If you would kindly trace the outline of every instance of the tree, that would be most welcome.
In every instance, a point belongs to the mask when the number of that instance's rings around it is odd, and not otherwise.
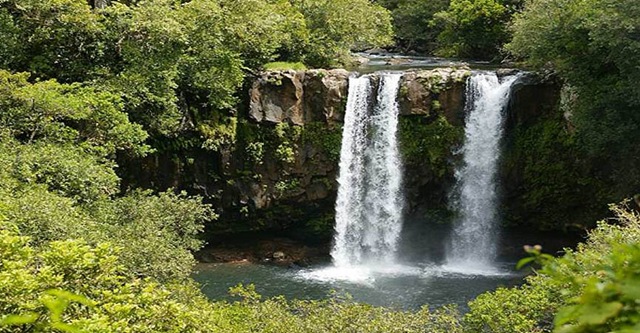
[[[637,31],[640,27],[640,10],[634,0],[553,0],[533,0],[528,2],[523,12],[516,16],[512,27],[514,36],[506,48],[517,57],[538,68],[546,67],[555,71],[572,87],[576,97],[566,110],[576,128],[576,134],[581,146],[591,157],[593,165],[601,165],[599,176],[616,185],[620,192],[614,194],[620,197],[636,193],[639,186],[640,147],[636,144],[640,138],[640,115],[637,111],[640,106],[640,88],[637,83],[640,79],[640,42]]]
[[[452,0],[447,10],[436,14],[434,23],[443,25],[443,30],[438,37],[438,48],[436,54],[444,56],[488,60],[497,60],[500,56],[500,52],[503,44],[508,41],[509,35],[506,27],[512,13],[512,7],[506,5],[500,0]]]
[[[396,46],[405,51],[433,52],[437,45],[437,37],[442,29],[442,25],[433,21],[435,14],[448,8],[450,0],[432,0],[428,1],[418,0],[389,0],[385,1],[375,1],[391,11],[393,19]]]
[[[309,44],[304,46],[305,62],[314,67],[329,67],[348,62],[350,57],[348,53],[352,50],[363,50],[367,48],[378,46],[385,46],[391,44],[392,38],[392,27],[390,14],[386,9],[367,0],[294,0],[295,7],[303,14],[310,36]]]
[[[26,143],[32,143],[39,141],[61,144],[74,144],[105,157],[112,156],[118,151],[126,151],[133,155],[145,155],[150,148],[144,144],[147,134],[138,124],[131,123],[127,115],[123,110],[121,99],[116,95],[78,84],[61,84],[54,80],[43,81],[32,84],[28,82],[29,73],[13,74],[0,69],[0,107],[3,111],[0,115],[0,126],[10,132],[12,136]]]

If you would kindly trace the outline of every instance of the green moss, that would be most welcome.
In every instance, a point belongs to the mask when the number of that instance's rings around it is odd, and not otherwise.
[[[299,71],[306,70],[307,68],[303,63],[299,62],[271,62],[264,65],[264,69],[267,70],[294,70]]]
[[[214,151],[218,151],[226,147],[235,145],[237,125],[237,118],[232,117],[223,122],[203,122],[199,127],[199,131],[205,140],[202,145],[203,148]]]
[[[295,125],[290,125],[287,123],[283,122],[276,125],[273,131],[274,132],[276,140],[272,142],[276,145],[275,154],[279,161],[286,165],[287,164],[293,164],[296,159],[296,153],[303,129],[301,126]]]
[[[451,165],[449,162],[453,148],[461,143],[463,136],[463,128],[451,125],[442,115],[434,120],[427,117],[417,117],[400,117],[399,129],[398,133],[400,146],[400,150],[406,164],[420,165],[431,168],[437,177],[441,177],[451,170]]]
[[[274,184],[276,196],[280,198],[285,196],[289,193],[299,188],[300,186],[300,182],[298,179],[292,178],[294,179],[287,179],[278,181],[275,185]]]
[[[335,215],[332,211],[325,214],[314,218],[311,218],[305,221],[305,231],[311,236],[318,239],[330,239],[333,234],[334,228],[334,223]]]
[[[330,160],[335,162],[339,161],[340,155],[342,135],[342,126],[338,125],[328,125],[322,122],[312,122],[305,125],[302,135],[302,139],[305,144],[307,143],[311,144],[320,149]]]
[[[446,89],[448,82],[443,78],[442,73],[438,72],[430,72],[425,76],[419,77],[418,80],[423,87],[429,92],[434,94],[438,94],[442,91]]]
[[[291,125],[287,123],[280,123],[275,126],[271,126],[266,124],[252,124],[245,121],[239,121],[237,132],[238,141],[237,151],[244,153],[241,157],[243,161],[253,162],[245,166],[251,168],[257,165],[262,164],[265,156],[276,156],[279,161],[284,165],[289,165],[295,162],[299,143],[301,139],[303,128],[297,125]]]
[[[406,99],[408,95],[409,91],[408,86],[405,84],[400,87],[398,94],[398,99],[401,100]]]
[[[441,103],[437,100],[433,100],[432,102],[432,106],[431,106],[433,111],[436,112],[441,110]]]
[[[594,220],[603,207],[599,207],[598,202],[606,202],[606,189],[602,182],[591,176],[591,167],[584,163],[573,136],[566,130],[563,118],[559,117],[544,119],[530,126],[518,126],[511,135],[511,142],[505,151],[503,164],[508,173],[518,175],[521,182],[517,190],[517,201],[510,205],[507,218],[508,222],[516,224],[533,224],[540,229],[563,229],[570,225],[583,226],[585,222]]]

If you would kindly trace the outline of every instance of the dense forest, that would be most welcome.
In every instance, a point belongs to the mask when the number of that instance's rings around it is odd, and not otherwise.
[[[0,277],[0,332],[524,332],[640,332],[640,216],[633,208],[640,186],[640,7],[634,0],[125,0],[0,0]],[[126,165],[163,153],[177,154],[194,149],[222,153],[234,146],[246,120],[239,117],[248,82],[264,69],[353,67],[352,53],[380,47],[407,53],[484,60],[535,70],[562,83],[566,103],[562,105],[561,124],[552,122],[524,134],[522,144],[531,152],[528,173],[531,182],[544,188],[528,204],[545,205],[561,196],[575,202],[622,203],[611,206],[612,218],[592,229],[585,243],[555,259],[536,247],[528,247],[525,262],[536,268],[523,286],[487,292],[471,302],[467,314],[449,306],[436,310],[400,311],[360,304],[338,297],[320,301],[262,299],[251,286],[234,288],[235,302],[207,300],[190,276],[195,261],[193,253],[203,247],[205,226],[215,224],[220,212],[217,202],[177,189],[132,187]],[[567,227],[558,222],[547,229],[560,230]],[[580,212],[564,211],[558,215],[572,215]]]

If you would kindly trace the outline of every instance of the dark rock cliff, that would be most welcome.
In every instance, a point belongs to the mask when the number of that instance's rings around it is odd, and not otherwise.
[[[233,124],[235,133],[233,143],[214,151],[195,146],[156,154],[141,161],[132,161],[123,165],[127,172],[124,182],[132,186],[145,186],[160,189],[171,187],[202,195],[218,209],[221,215],[220,220],[208,227],[214,233],[265,230],[284,230],[311,239],[325,239],[332,233],[333,209],[337,188],[337,178],[343,120],[348,92],[349,72],[342,70],[309,70],[305,71],[279,71],[263,73],[253,81],[248,92],[248,98]],[[445,222],[451,214],[447,207],[448,193],[453,181],[453,168],[458,157],[454,153],[463,138],[465,92],[466,79],[472,72],[467,68],[440,68],[406,72],[402,78],[398,101],[401,111],[398,133],[405,171],[404,178],[408,220]],[[529,74],[514,89],[508,111],[506,148],[515,127],[556,111],[559,99],[559,86]],[[520,165],[514,164],[502,171],[507,180],[503,195],[511,200],[517,200],[521,189]]]

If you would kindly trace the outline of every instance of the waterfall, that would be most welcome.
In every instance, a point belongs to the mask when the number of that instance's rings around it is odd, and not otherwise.
[[[381,74],[377,94],[373,91],[372,76],[350,77],[347,107],[345,115],[338,180],[339,186],[336,204],[336,216],[334,246],[331,253],[335,266],[342,267],[357,265],[389,264],[394,261],[398,238],[401,230],[403,202],[400,188],[402,180],[400,160],[396,135],[398,120],[398,106],[396,100],[401,74]]]
[[[465,140],[462,149],[463,163],[455,172],[457,183],[454,193],[455,198],[454,205],[460,216],[454,227],[446,260],[449,267],[466,270],[491,270],[496,256],[496,248],[498,236],[497,223],[497,169],[500,156],[500,142],[503,132],[503,124],[504,110],[508,102],[511,87],[518,77],[517,75],[503,78],[502,83],[495,73],[476,73],[467,80]]]

